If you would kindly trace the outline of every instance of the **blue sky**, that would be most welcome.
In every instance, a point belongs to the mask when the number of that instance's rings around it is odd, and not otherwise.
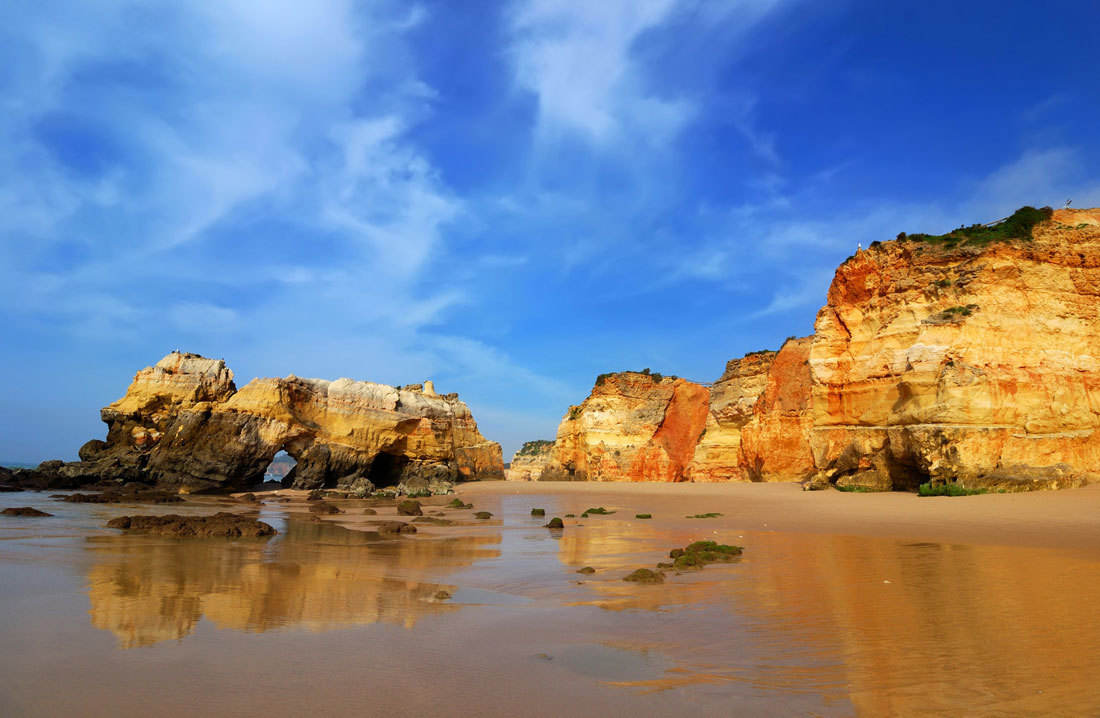
[[[434,379],[440,391],[459,391],[486,434],[512,453],[524,439],[552,437],[566,406],[583,400],[598,372],[644,367],[708,382],[718,376],[729,358],[810,332],[834,269],[860,243],[994,219],[1024,204],[1100,205],[1099,50],[1087,29],[1100,23],[1100,5],[1090,2],[812,2],[808,0],[551,0],[403,2],[197,0],[177,4],[103,0],[93,3],[8,0],[0,11],[0,372],[0,461],[72,459],[83,441],[105,435],[97,410],[122,395],[134,372],[176,348],[227,359],[241,386],[254,376],[350,377],[394,384]]]

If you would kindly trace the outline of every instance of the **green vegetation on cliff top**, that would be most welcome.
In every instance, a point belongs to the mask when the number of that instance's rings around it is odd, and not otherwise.
[[[553,446],[555,440],[532,440],[524,443],[520,449],[516,452],[516,456],[525,456],[536,455],[540,453],[545,449]]]
[[[944,246],[950,248],[963,243],[973,246],[983,246],[995,242],[1031,239],[1033,230],[1036,225],[1051,218],[1053,211],[1051,207],[1036,208],[1031,206],[1024,206],[1015,211],[1012,215],[996,223],[971,225],[962,227],[941,235],[934,235],[923,233],[907,234],[903,232],[896,237],[900,241],[919,242]]]
[[[634,373],[646,375],[655,383],[661,382],[665,375],[651,372],[650,368],[646,368],[639,371],[628,370],[620,372],[611,372],[598,375],[596,382],[596,386],[601,386],[605,383],[607,379],[618,374]],[[669,375],[667,378],[674,379],[680,378],[674,375]]]

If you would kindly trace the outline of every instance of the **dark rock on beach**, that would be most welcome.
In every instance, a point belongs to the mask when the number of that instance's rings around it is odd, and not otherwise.
[[[242,515],[220,512],[211,516],[183,516],[172,514],[161,516],[122,516],[111,520],[105,525],[109,528],[121,529],[125,531],[159,536],[192,538],[209,537],[243,538],[272,536],[277,533],[273,527],[266,523]]]
[[[54,515],[36,509],[31,507],[22,507],[18,508],[7,508],[0,512],[0,515],[7,516],[32,517],[49,517]]]
[[[93,494],[77,493],[65,496],[61,500],[71,503],[93,503],[106,504],[129,503],[149,503],[154,504],[177,503],[185,500],[175,493],[146,488],[137,489],[124,487],[123,489],[108,490]]]
[[[417,532],[417,528],[411,524],[398,521],[385,521],[380,522],[376,525],[377,531],[382,534],[408,534]]]
[[[420,502],[415,500],[405,500],[398,503],[397,508],[398,515],[415,516],[421,516],[423,513]]]
[[[442,526],[455,524],[452,520],[429,516],[419,516],[413,519],[413,523],[423,523]]]

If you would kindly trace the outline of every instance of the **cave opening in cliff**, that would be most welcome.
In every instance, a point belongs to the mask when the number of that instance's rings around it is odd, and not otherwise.
[[[371,483],[376,486],[393,486],[399,484],[404,470],[410,459],[404,455],[397,455],[381,452],[373,460],[370,467],[368,478]]]
[[[297,461],[284,450],[280,450],[270,462],[265,470],[263,478],[264,482],[282,482],[296,465]]]

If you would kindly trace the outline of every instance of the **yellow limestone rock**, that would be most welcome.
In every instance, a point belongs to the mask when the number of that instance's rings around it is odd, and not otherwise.
[[[274,454],[284,449],[298,461],[285,483],[298,488],[336,487],[364,491],[376,486],[401,484],[410,490],[442,489],[449,481],[504,477],[500,445],[483,438],[467,406],[456,396],[347,379],[329,381],[294,377],[256,379],[237,391],[225,362],[176,352],[138,373],[125,396],[101,411],[109,428],[106,442],[93,440],[81,448],[81,461],[61,468],[68,475],[141,481],[190,491],[214,488],[240,488],[259,483]]]

